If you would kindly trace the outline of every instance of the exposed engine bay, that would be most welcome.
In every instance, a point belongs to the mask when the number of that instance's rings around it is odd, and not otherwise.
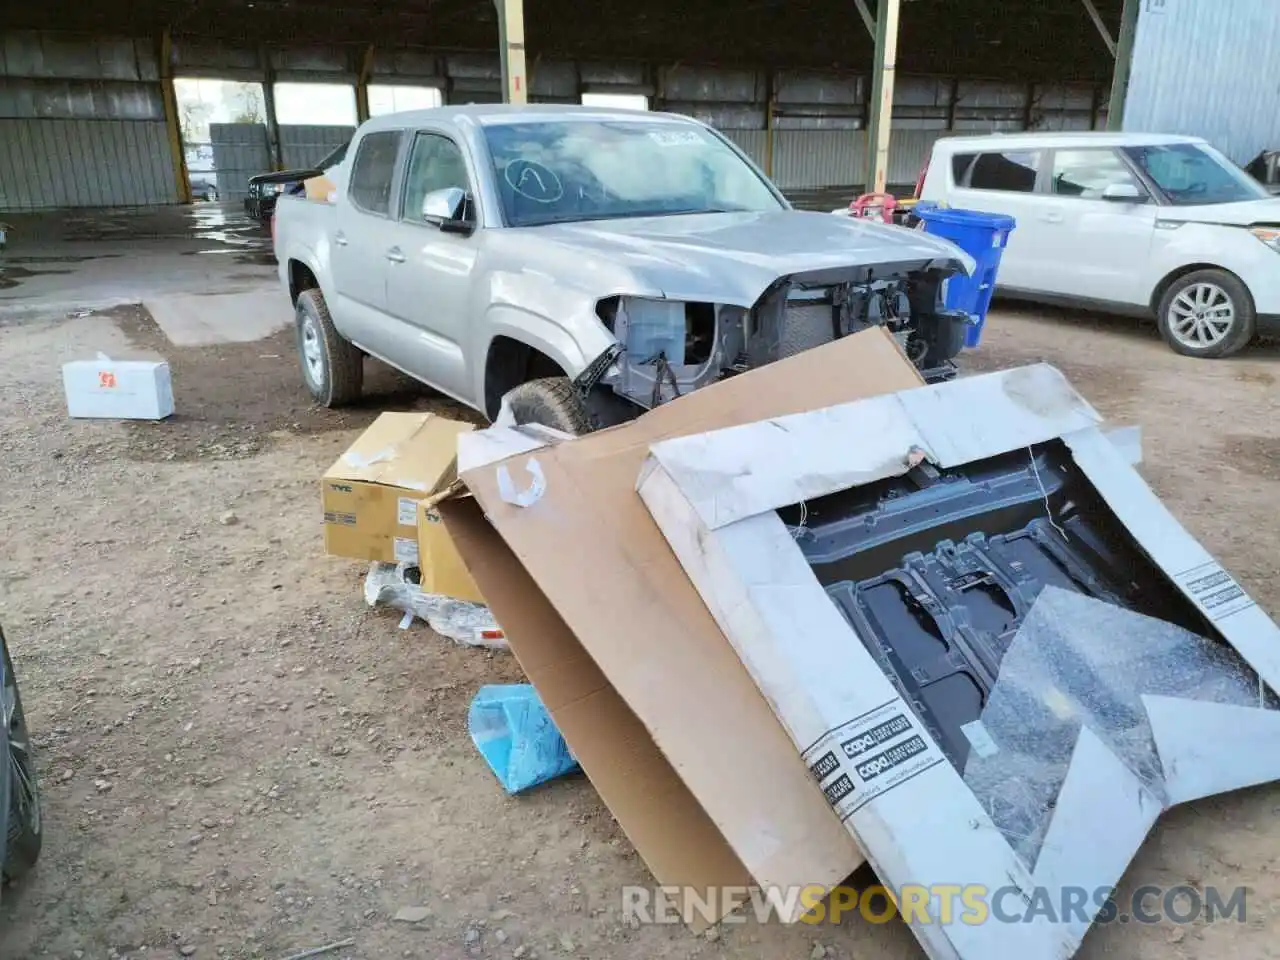
[[[962,350],[969,319],[964,312],[943,310],[941,289],[949,273],[929,263],[866,267],[783,278],[775,282],[750,309],[732,305],[612,296],[600,302],[597,314],[618,340],[606,369],[596,368],[588,386],[599,384],[646,410],[725,378],[796,354],[874,326],[882,326],[892,333],[903,351],[929,381],[949,380],[956,372],[951,360]]]

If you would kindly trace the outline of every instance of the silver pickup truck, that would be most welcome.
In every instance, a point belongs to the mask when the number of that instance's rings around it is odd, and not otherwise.
[[[283,196],[277,206],[275,240],[280,277],[295,306],[298,345],[305,384],[320,403],[333,406],[354,400],[361,391],[363,358],[372,355],[494,419],[505,404],[518,422],[533,421],[577,433],[623,420],[707,384],[873,325],[886,325],[921,370],[945,372],[963,344],[967,316],[942,309],[941,284],[954,271],[971,272],[972,260],[947,241],[901,228],[791,208],[779,191],[731,141],[690,117],[577,107],[467,106],[381,116],[360,126],[342,163],[328,174],[334,184],[326,202]]]

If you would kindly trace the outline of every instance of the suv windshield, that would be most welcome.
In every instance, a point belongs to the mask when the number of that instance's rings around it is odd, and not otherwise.
[[[732,149],[711,132],[693,124],[643,120],[579,119],[488,125],[483,131],[496,173],[496,181],[506,221],[509,226],[530,226],[556,222],[730,211],[775,211],[784,206],[766,182]]]
[[[1215,150],[1196,144],[1174,144],[1125,148],[1125,152],[1155,183],[1174,205],[1202,205],[1267,199],[1269,195],[1263,187]]]

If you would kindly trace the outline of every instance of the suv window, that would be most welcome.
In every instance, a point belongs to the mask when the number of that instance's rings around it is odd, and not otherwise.
[[[358,147],[350,179],[349,196],[353,204],[367,212],[385,216],[390,214],[392,184],[402,132],[397,130],[371,133],[362,138]]]
[[[414,141],[406,178],[403,218],[422,223],[422,206],[424,198],[431,192],[455,187],[469,193],[468,176],[462,152],[456,143],[443,135],[428,133],[419,133]]]
[[[973,189],[1029,193],[1035,190],[1041,155],[1038,151],[1011,151],[979,154],[970,169],[967,186]]]
[[[1142,186],[1115,151],[1108,149],[1082,149],[1078,150],[1058,150],[1054,153],[1051,184],[1051,192],[1056,195],[1080,197],[1086,199],[1101,199],[1104,190],[1111,185],[1130,185],[1146,193]]]

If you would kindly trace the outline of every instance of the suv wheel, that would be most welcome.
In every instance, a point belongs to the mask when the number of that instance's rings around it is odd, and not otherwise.
[[[1175,281],[1164,294],[1158,308],[1158,323],[1161,334],[1172,349],[1183,355],[1202,358],[1222,358],[1238,352],[1252,340],[1256,329],[1255,307],[1249,291],[1237,277],[1222,270],[1208,269],[1193,272]]]
[[[8,766],[5,785],[8,793],[6,843],[3,860],[3,877],[11,881],[20,878],[34,866],[40,854],[42,842],[40,804],[30,739],[9,651],[0,632],[0,643],[3,647],[4,683],[0,695],[0,713],[7,729],[7,755],[4,759]]]
[[[529,381],[516,387],[507,393],[503,399],[503,406],[509,407],[517,425],[536,424],[549,427],[575,436],[591,432],[594,427],[588,411],[573,383],[567,377],[553,377]]]
[[[363,353],[340,335],[334,326],[322,294],[317,288],[302,291],[297,300],[295,316],[299,357],[306,386],[317,402],[326,407],[340,406],[357,400],[361,395],[363,379]]]

